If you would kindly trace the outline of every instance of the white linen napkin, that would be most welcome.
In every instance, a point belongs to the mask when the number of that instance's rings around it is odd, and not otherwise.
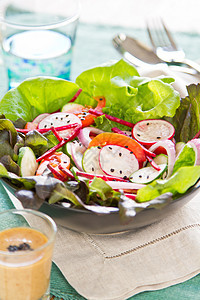
[[[200,192],[198,194],[191,202],[161,221],[152,225],[138,230],[115,234],[101,235],[95,235],[75,232],[59,227],[55,251],[54,261],[68,281],[77,291],[87,299],[94,300],[123,300],[140,292],[161,289],[184,281],[200,273]]]
[[[141,76],[145,76],[153,78],[154,77],[162,76],[162,75],[166,76],[170,76],[175,79],[175,82],[172,84],[175,90],[179,92],[181,97],[185,97],[187,95],[187,91],[186,86],[192,83],[196,83],[194,84],[200,83],[200,74],[198,75],[194,75],[181,72],[179,72],[177,68],[175,72],[174,67],[170,67],[166,64],[162,63],[160,64],[152,65],[151,67],[141,68],[138,69],[138,71]],[[187,68],[184,69],[187,70]]]
[[[200,273],[200,192],[195,195],[190,196],[191,200],[186,205],[175,211],[169,216],[160,221],[149,226],[135,231],[129,231],[115,234],[99,235],[75,232],[62,227],[58,226],[58,232],[54,254],[54,261],[68,281],[78,292],[86,298],[92,300],[118,300],[125,299],[138,293],[143,291],[156,290],[182,282]],[[140,75],[152,77],[162,75],[168,75],[176,78],[174,86],[180,93],[183,98],[187,93],[185,86],[191,83],[197,83],[199,79],[193,76],[180,73],[175,73],[165,65],[161,64],[150,70],[140,70]]]

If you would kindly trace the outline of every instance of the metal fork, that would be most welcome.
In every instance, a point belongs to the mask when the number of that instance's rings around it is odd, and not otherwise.
[[[189,67],[193,69],[198,73],[200,73],[200,65],[193,61],[186,58],[185,59],[185,54],[183,50],[179,48],[172,36],[170,32],[167,28],[162,19],[156,19],[147,22],[147,30],[150,40],[155,52],[160,59],[165,62],[170,63],[179,63],[184,64]]]

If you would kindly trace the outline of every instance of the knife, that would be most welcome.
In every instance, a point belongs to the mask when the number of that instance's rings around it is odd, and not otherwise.
[[[150,65],[154,65],[160,63],[166,63],[160,59],[154,52],[152,48],[141,42],[132,37],[128,36],[124,33],[120,33],[115,36],[112,40],[113,45],[118,52],[124,57],[124,59],[136,66],[139,67],[146,67]],[[183,72],[192,75],[196,75],[195,71],[189,68],[180,66],[171,65],[170,68],[171,68],[175,71]]]

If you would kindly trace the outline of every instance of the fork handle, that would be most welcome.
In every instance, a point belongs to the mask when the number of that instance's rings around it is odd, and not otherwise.
[[[183,63],[189,67],[193,69],[198,73],[200,73],[200,65],[197,63],[189,59],[185,59],[181,62]]]

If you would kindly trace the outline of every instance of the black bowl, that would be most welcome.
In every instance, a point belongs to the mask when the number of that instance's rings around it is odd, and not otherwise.
[[[63,207],[57,204],[51,204],[51,205],[46,202],[41,206],[40,211],[44,212],[53,218],[57,224],[72,230],[79,232],[84,232],[94,234],[103,234],[114,233],[131,230],[136,230],[143,227],[160,221],[179,209],[195,197],[199,191],[200,183],[200,178],[197,183],[192,187],[182,196],[174,200],[164,207],[162,209],[148,208],[136,214],[130,222],[126,224],[122,224],[120,221],[119,212],[112,212],[106,215],[98,215],[92,212],[81,209],[69,208]],[[15,191],[15,187],[3,179],[2,181],[4,185],[13,195]]]

